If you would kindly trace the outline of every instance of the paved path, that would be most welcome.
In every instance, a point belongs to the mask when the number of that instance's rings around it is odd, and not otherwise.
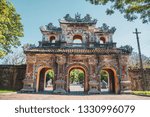
[[[101,95],[103,94],[95,95],[61,95],[45,94],[17,94],[13,93],[11,94],[0,94],[0,100],[150,100],[150,97],[141,96],[129,95]]]
[[[47,89],[43,92],[39,93],[12,93],[0,94],[0,100],[150,100],[150,97],[143,96],[129,95],[122,95],[108,94],[106,89],[105,91],[103,88],[102,93],[104,94],[92,95],[87,95],[83,94],[83,88],[81,86],[77,86],[71,85],[70,88],[71,93],[66,95],[59,95],[53,94],[51,90],[53,89],[51,88],[45,88]]]

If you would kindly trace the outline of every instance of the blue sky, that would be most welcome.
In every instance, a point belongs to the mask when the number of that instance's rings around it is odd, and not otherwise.
[[[47,23],[52,22],[54,25],[59,26],[59,24],[58,19],[62,19],[68,12],[73,18],[77,12],[81,14],[81,16],[83,16],[88,13],[89,14],[94,18],[98,19],[97,27],[99,27],[104,23],[105,23],[110,26],[115,26],[117,29],[113,37],[114,42],[117,42],[117,47],[119,47],[122,45],[131,45],[134,49],[134,51],[137,51],[137,47],[136,38],[134,34],[133,33],[137,27],[139,31],[142,32],[139,36],[140,38],[142,53],[149,57],[150,57],[149,50],[150,52],[150,24],[142,24],[140,20],[137,20],[133,22],[128,22],[125,18],[124,20],[123,15],[118,12],[111,16],[105,15],[105,11],[108,6],[96,6],[89,3],[84,0],[10,0],[14,5],[17,11],[21,16],[23,25],[24,25],[24,37],[20,39],[22,44],[29,43],[34,44],[35,42],[36,46],[41,39],[42,39],[42,35],[39,29],[39,26],[49,24]]]

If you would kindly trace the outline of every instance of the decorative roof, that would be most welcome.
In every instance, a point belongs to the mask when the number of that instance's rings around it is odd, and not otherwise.
[[[66,16],[64,16],[64,20],[66,21],[62,21],[62,20],[59,22],[64,23],[83,23],[96,24],[97,23],[97,19],[92,19],[92,17],[88,14],[86,14],[86,16],[82,18],[81,19],[81,14],[77,13],[76,15],[75,13],[75,18],[73,18],[69,15],[71,14],[66,14]]]
[[[62,29],[59,27],[54,26],[52,23],[47,24],[49,25],[41,26],[40,29],[42,32],[44,31],[55,32],[61,32]]]
[[[121,46],[120,49],[122,49],[124,51],[129,52],[127,53],[132,53],[133,49],[130,45],[125,45],[127,46]]]
[[[25,53],[44,53],[59,54],[79,54],[92,55],[90,54],[94,55],[93,54],[99,55],[103,55],[118,54],[130,54],[130,52],[123,49],[115,48],[111,49],[99,48],[94,49],[96,48],[87,49],[81,48],[80,49],[78,48],[79,49],[75,48],[71,48],[67,49],[63,48],[50,48],[46,47],[48,48],[38,47],[34,47],[36,48],[31,48],[27,50],[25,50]]]
[[[116,30],[116,28],[114,27],[108,28],[110,27],[106,24],[104,22],[100,28],[99,26],[99,30],[104,32],[111,33],[113,34]]]

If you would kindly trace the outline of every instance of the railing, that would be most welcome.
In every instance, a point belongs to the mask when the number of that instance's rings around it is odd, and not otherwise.
[[[39,41],[39,46],[42,47],[59,47],[61,45],[58,43],[52,43],[48,41]]]
[[[64,47],[69,48],[86,48],[87,46],[87,44],[83,43],[68,43],[64,44]]]
[[[116,43],[110,43],[100,44],[96,43],[95,46],[95,47],[100,48],[115,48],[116,47]]]
[[[116,43],[107,43],[103,44],[95,43],[72,43],[58,42],[52,43],[48,41],[40,41],[39,44],[40,47],[49,47],[64,48],[104,48],[108,49],[115,48],[116,47]]]

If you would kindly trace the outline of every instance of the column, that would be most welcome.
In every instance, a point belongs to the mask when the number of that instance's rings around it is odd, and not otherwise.
[[[66,62],[66,58],[63,56],[58,56],[56,61],[58,66],[57,67],[57,80],[55,82],[56,86],[56,90],[55,88],[54,93],[66,94],[64,93],[66,93],[65,86],[66,83],[64,79],[63,70],[64,65]]]
[[[96,68],[97,61],[94,57],[90,57],[92,58],[89,58],[88,62],[90,67],[90,75],[89,88],[88,94],[98,94],[101,92],[97,89],[100,89],[98,88],[99,84],[99,81],[98,83],[97,76],[95,70],[93,72],[93,67]]]
[[[121,63],[123,64],[120,64],[120,68],[121,74],[120,73],[121,80],[120,81],[121,89],[121,93],[131,93],[131,82],[128,77],[128,69],[127,65],[128,57],[123,55],[120,57],[120,61],[123,61]]]

